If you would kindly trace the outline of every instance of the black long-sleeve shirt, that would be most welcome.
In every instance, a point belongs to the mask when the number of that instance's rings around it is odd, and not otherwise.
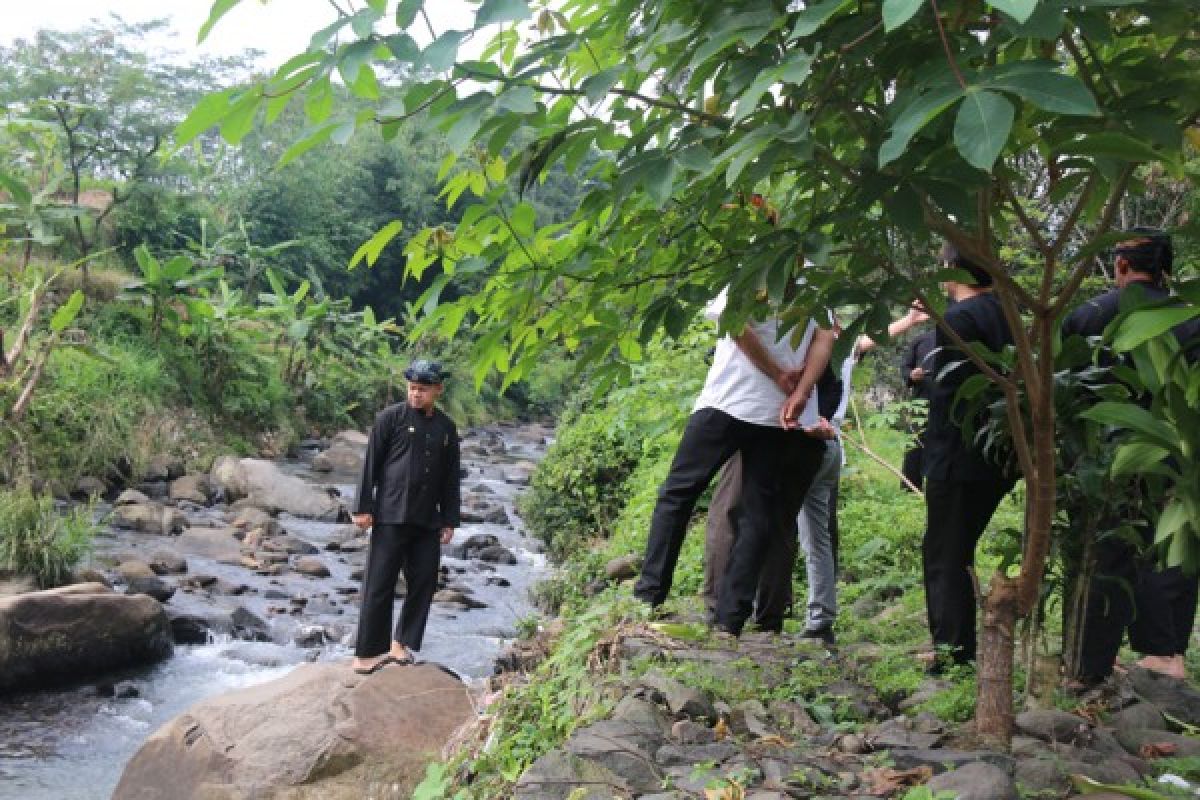
[[[375,524],[410,524],[436,530],[446,527],[457,528],[460,524],[460,501],[461,485],[459,440],[455,424],[440,409],[429,415],[411,408],[404,402],[388,407],[378,414],[370,435],[356,502],[355,514],[373,514]]]
[[[1062,330],[1064,339],[1070,335],[1092,336],[1101,335],[1119,312],[1128,292],[1140,290],[1146,301],[1158,301],[1169,297],[1170,293],[1165,289],[1146,282],[1134,282],[1121,289],[1112,289],[1080,305],[1064,319]],[[1194,361],[1200,354],[1200,317],[1175,326],[1172,330],[1180,344]]]
[[[930,400],[927,432],[924,447],[924,462],[926,478],[945,481],[1000,480],[1004,473],[983,451],[977,443],[965,439],[962,423],[951,414],[955,397],[962,383],[980,371],[953,343],[940,327],[936,331],[933,371],[935,378]],[[998,300],[989,291],[952,304],[945,312],[945,321],[967,344],[980,343],[995,353],[1014,341]],[[963,362],[947,373],[945,368],[956,362]]]
[[[906,349],[902,365],[902,379],[912,392],[914,398],[929,400],[932,392],[934,373],[931,356],[935,348],[935,331],[929,330],[914,338]],[[924,377],[918,381],[914,381],[910,376],[912,371],[920,366],[924,371]]]

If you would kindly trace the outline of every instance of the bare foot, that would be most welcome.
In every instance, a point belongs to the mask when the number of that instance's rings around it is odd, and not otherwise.
[[[405,646],[394,641],[387,656],[399,664],[411,664],[415,660],[411,651]]]
[[[384,654],[379,656],[370,658],[365,658],[355,657],[352,661],[351,665],[354,672],[358,674],[367,675],[372,674],[380,669],[388,659],[388,654]]]
[[[1138,667],[1181,680],[1186,678],[1182,656],[1145,656],[1136,663]]]

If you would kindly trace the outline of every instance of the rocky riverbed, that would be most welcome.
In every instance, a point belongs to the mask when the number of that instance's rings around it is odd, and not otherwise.
[[[221,458],[209,474],[186,475],[169,461],[158,465],[137,486],[108,492],[108,502],[97,508],[107,525],[80,580],[111,585],[109,595],[153,597],[162,606],[174,654],[157,664],[89,675],[86,648],[57,660],[40,653],[39,669],[24,671],[26,686],[10,685],[0,699],[0,797],[73,799],[108,797],[128,759],[150,732],[198,700],[286,675],[299,663],[347,659],[357,617],[357,594],[368,540],[347,522],[366,437],[349,431],[327,442],[306,441],[297,458],[281,462]],[[492,427],[466,432],[463,443],[463,527],[444,551],[441,581],[421,659],[446,665],[468,679],[488,675],[504,642],[514,636],[518,621],[532,613],[527,591],[546,569],[537,545],[523,535],[514,508],[515,496],[528,481],[551,433],[546,427],[529,425]]]

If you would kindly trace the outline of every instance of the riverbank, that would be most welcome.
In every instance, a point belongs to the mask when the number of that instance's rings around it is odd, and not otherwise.
[[[311,519],[230,502],[217,494],[204,504],[180,497],[182,475],[161,487],[140,483],[144,501],[96,508],[104,523],[90,562],[79,571],[110,583],[116,592],[153,591],[161,596],[177,640],[174,656],[156,666],[98,677],[52,691],[29,691],[0,697],[0,794],[48,800],[108,796],[123,766],[149,733],[202,698],[279,678],[306,661],[339,662],[349,658],[348,643],[355,627],[358,577],[365,558],[365,538],[344,523]],[[527,598],[530,586],[545,574],[546,563],[539,546],[524,535],[514,501],[545,447],[550,430],[538,425],[495,425],[464,433],[464,526],[444,552],[442,588],[432,613],[422,659],[444,664],[471,681],[490,674],[495,656],[533,610]],[[275,463],[280,476],[297,478],[314,491],[344,504],[352,502],[356,476],[348,470],[324,471],[338,443],[312,441],[298,459]],[[119,509],[153,504],[178,516],[177,532],[149,531],[130,523],[145,516]]]

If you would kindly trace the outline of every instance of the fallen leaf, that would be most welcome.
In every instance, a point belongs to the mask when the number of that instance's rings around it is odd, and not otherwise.
[[[763,745],[773,745],[783,747],[787,747],[790,743],[781,736],[776,734],[764,736],[757,739],[756,742]]]
[[[718,741],[723,740],[730,735],[730,730],[724,718],[719,718],[713,729],[715,736]]]
[[[1178,747],[1175,743],[1163,742],[1149,742],[1140,746],[1138,753],[1139,757],[1150,760],[1158,758],[1176,756]]]
[[[743,787],[735,783],[725,787],[704,790],[705,800],[744,800],[745,794]]]

